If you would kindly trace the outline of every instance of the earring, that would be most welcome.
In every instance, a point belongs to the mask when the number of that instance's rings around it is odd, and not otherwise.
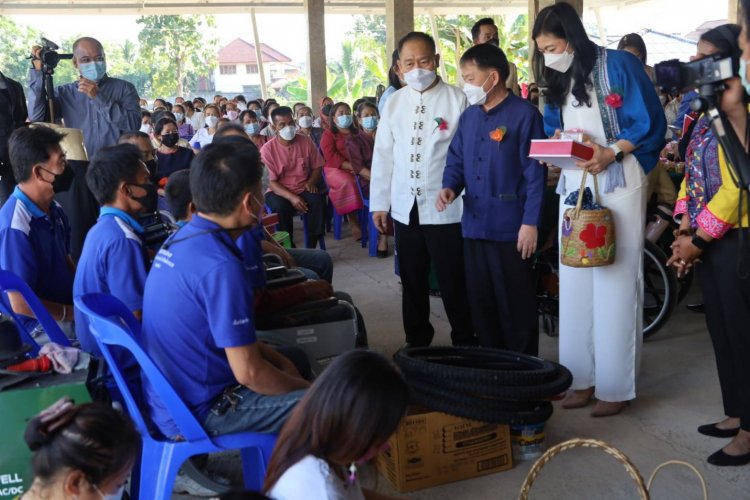
[[[350,466],[349,467],[349,476],[348,481],[350,485],[352,485],[356,482],[357,476],[357,468],[356,463],[352,462]]]

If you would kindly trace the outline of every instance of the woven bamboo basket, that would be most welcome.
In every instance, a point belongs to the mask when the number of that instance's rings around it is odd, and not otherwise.
[[[600,440],[576,438],[559,444],[548,449],[534,464],[527,475],[520,492],[519,500],[528,500],[531,488],[543,468],[547,464],[556,456],[568,450],[576,448],[594,448],[605,452],[624,466],[631,479],[635,482],[638,498],[642,500],[650,500],[649,491],[657,474],[667,466],[674,465],[686,467],[694,472],[699,479],[701,486],[704,500],[708,500],[708,492],[705,480],[699,470],[687,462],[673,460],[662,463],[654,470],[649,479],[648,483],[645,483],[639,471],[625,454],[616,448]]]
[[[614,219],[612,212],[606,208],[592,210],[582,209],[582,202],[588,173],[584,170],[576,206],[565,210],[562,222],[560,248],[561,263],[566,266],[582,268],[597,267],[609,265],[613,263],[615,259],[616,248]],[[597,176],[594,175],[595,200],[597,204],[601,205]]]

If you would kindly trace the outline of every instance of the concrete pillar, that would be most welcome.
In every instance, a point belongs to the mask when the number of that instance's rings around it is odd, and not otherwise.
[[[397,47],[401,37],[414,30],[414,0],[385,0],[386,16],[386,30],[387,56],[389,61],[392,53]]]
[[[741,6],[739,0],[728,0],[728,18],[729,22],[741,24],[742,15],[741,14]]]
[[[529,9],[528,16],[529,49],[528,68],[529,81],[534,83],[535,77],[533,70],[532,61],[533,51],[536,50],[536,46],[532,38],[533,28],[539,11],[546,7],[554,4],[556,0],[529,0],[528,5]]]
[[[307,29],[307,42],[308,48],[307,65],[308,87],[307,91],[309,103],[314,110],[316,105],[327,93],[327,83],[325,37],[324,0],[305,0],[304,4]]]
[[[261,94],[262,98],[264,101],[268,98],[267,91],[265,74],[265,70],[259,36],[257,26],[255,9],[251,8],[251,21],[253,32],[254,41],[257,64],[260,78]]]

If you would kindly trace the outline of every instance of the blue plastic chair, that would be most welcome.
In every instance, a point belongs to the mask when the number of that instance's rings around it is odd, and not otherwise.
[[[11,317],[15,322],[22,337],[22,341],[32,346],[31,357],[37,357],[40,349],[39,345],[32,336],[31,332],[27,331],[19,315],[14,312],[10,304],[8,293],[17,292],[22,296],[44,330],[51,342],[67,347],[72,345],[70,340],[63,332],[36,295],[22,279],[10,271],[0,270],[0,292],[2,292],[2,300],[0,300],[0,312]],[[73,309],[68,312],[72,320]]]
[[[368,255],[374,258],[377,254],[377,246],[379,234],[373,220],[373,215],[370,211],[370,199],[365,197],[360,182],[360,177],[356,175],[356,182],[359,192],[364,204],[364,207],[361,213],[360,220],[363,235],[362,240],[362,247],[368,246]]]
[[[208,435],[150,357],[140,346],[140,324],[124,304],[114,297],[104,294],[89,294],[75,298],[75,305],[88,317],[91,332],[96,340],[122,394],[131,417],[143,439],[143,447],[138,474],[134,473],[134,491],[140,499],[166,500],[171,498],[174,481],[180,466],[193,455],[241,449],[243,473],[246,488],[253,491],[261,491],[266,471],[266,467],[276,441],[276,435],[246,432],[212,437]],[[111,346],[119,346],[127,350],[135,357],[143,373],[157,393],[185,440],[178,442],[152,436],[145,416],[125,378],[120,366],[116,363],[111,351]]]

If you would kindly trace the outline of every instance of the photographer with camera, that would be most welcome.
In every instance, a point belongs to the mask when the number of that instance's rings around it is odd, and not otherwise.
[[[94,38],[85,37],[79,39],[74,43],[72,60],[80,75],[79,80],[57,87],[54,91],[54,117],[62,117],[66,127],[82,129],[84,136],[84,140],[89,157],[93,157],[96,152],[103,147],[116,144],[121,133],[138,130],[141,120],[139,97],[134,86],[129,82],[107,76],[106,58],[102,44]],[[47,43],[45,48],[37,46],[32,47],[32,67],[29,72],[29,104],[31,121],[48,121],[50,117],[47,98],[45,94],[45,78],[53,71],[58,59],[66,57],[48,49],[51,44]]]
[[[10,136],[14,130],[24,125],[28,117],[24,91],[20,83],[7,77],[0,72],[0,205],[4,204],[16,185],[9,158],[8,143]]]
[[[745,71],[745,60],[750,59],[750,45],[747,35],[750,12],[750,0],[743,0],[744,19],[742,33],[737,26],[722,26],[704,34],[714,46],[725,45],[721,40],[731,39],[731,50],[721,49],[721,55],[700,61],[701,69],[695,74],[694,85],[700,83],[699,97],[694,106],[702,101],[704,113],[695,126],[687,149],[685,175],[675,213],[680,225],[669,264],[675,266],[680,274],[687,273],[694,267],[703,292],[707,325],[715,353],[725,415],[726,419],[698,427],[698,433],[719,438],[734,438],[729,444],[708,457],[708,463],[719,466],[738,466],[750,463],[750,365],[747,361],[750,357],[750,279],[744,270],[743,254],[747,255],[747,248],[742,245],[742,232],[748,227],[746,182],[734,182],[744,177],[739,171],[747,166],[747,140],[745,125],[748,119],[747,100],[743,87],[750,90]],[[705,75],[714,74],[714,70],[702,71],[710,65],[718,69],[725,65],[730,75],[736,75],[739,66],[741,80],[735,76],[723,82],[703,81]],[[739,139],[735,147],[724,131],[730,132],[733,127]],[[727,119],[720,119],[715,108],[719,103]],[[744,166],[732,160],[738,157],[746,161]],[[681,74],[694,74],[683,66]]]

